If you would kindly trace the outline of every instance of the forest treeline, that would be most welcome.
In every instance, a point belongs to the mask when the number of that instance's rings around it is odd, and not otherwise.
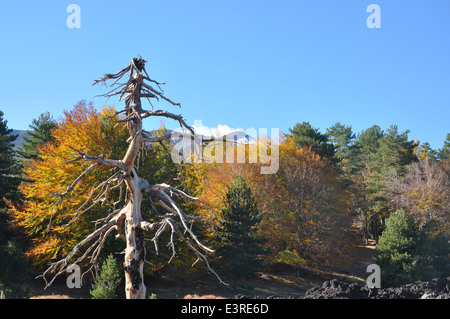
[[[386,229],[386,221],[394,212],[402,210],[410,217],[416,228],[429,236],[450,239],[450,132],[441,149],[433,150],[428,143],[411,139],[408,131],[400,132],[395,124],[384,130],[376,124],[360,132],[353,132],[351,127],[338,122],[323,132],[306,122],[296,124],[276,140],[269,140],[269,148],[279,142],[279,170],[274,174],[260,174],[261,163],[226,163],[196,162],[180,165],[173,162],[170,154],[171,144],[167,142],[149,145],[141,150],[143,154],[136,168],[140,175],[153,183],[166,183],[179,188],[199,200],[180,200],[180,204],[188,214],[199,217],[203,224],[194,226],[199,237],[217,252],[209,257],[217,268],[235,269],[231,266],[222,267],[231,256],[246,255],[253,257],[240,260],[242,269],[249,259],[259,259],[258,269],[267,269],[280,264],[309,268],[345,269],[356,245],[371,238],[377,242]],[[122,206],[126,198],[125,188],[106,189],[101,183],[111,175],[107,169],[100,169],[82,179],[63,204],[58,205],[58,192],[62,192],[87,169],[88,164],[73,163],[74,147],[83,152],[109,158],[122,158],[127,148],[128,130],[113,120],[116,110],[110,106],[97,111],[92,104],[81,101],[57,121],[48,113],[43,113],[33,121],[21,147],[14,151],[12,142],[16,139],[0,110],[0,247],[18,258],[23,254],[32,270],[42,271],[47,264],[64,256],[96,227],[117,207]],[[170,266],[188,270],[197,257],[180,245],[174,257],[171,247],[160,247],[157,255],[149,235],[147,243],[148,272],[160,271],[171,260]],[[103,257],[124,250],[124,242],[110,237],[104,243]],[[147,202],[142,210],[150,220],[158,211],[158,203]],[[231,241],[237,248],[239,240],[248,251],[232,252],[228,246]],[[257,142],[245,146],[246,155],[257,150],[263,136]],[[100,200],[106,192],[113,194],[108,200]],[[165,129],[162,125],[155,134],[164,134]]]

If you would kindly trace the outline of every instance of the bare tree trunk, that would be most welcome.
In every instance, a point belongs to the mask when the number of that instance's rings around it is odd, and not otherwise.
[[[126,299],[144,299],[146,292],[143,270],[145,256],[144,233],[140,226],[142,219],[141,213],[142,191],[139,178],[134,168],[134,163],[143,142],[142,137],[142,121],[140,117],[133,117],[133,120],[127,123],[131,141],[123,160],[127,177],[125,181],[130,195],[127,205],[125,223],[125,235],[126,245],[124,262]],[[126,99],[126,115],[131,116],[137,112],[142,113],[140,96],[143,80],[142,70],[140,66],[137,66],[136,75],[132,76],[131,73],[128,86],[129,98]]]
[[[127,179],[128,186],[131,193],[129,201],[126,207],[125,218],[125,235],[126,245],[124,261],[126,299],[145,299],[146,289],[144,283],[143,268],[145,257],[144,233],[140,226],[141,219],[141,210],[142,192],[139,183],[139,179],[133,169],[130,178]]]
[[[46,273],[58,272],[46,287],[52,284],[56,277],[63,273],[71,260],[81,247],[97,239],[75,263],[80,262],[93,250],[91,257],[92,266],[96,266],[99,255],[106,238],[112,230],[117,230],[119,237],[125,240],[126,244],[124,261],[125,279],[125,291],[127,299],[144,299],[146,295],[143,270],[146,253],[144,241],[144,231],[156,231],[153,240],[157,254],[157,240],[163,231],[167,230],[171,231],[171,245],[174,257],[176,255],[173,240],[173,234],[178,235],[190,250],[194,252],[199,260],[203,260],[211,272],[216,275],[220,282],[226,285],[209,266],[207,257],[196,248],[194,243],[207,252],[214,252],[201,244],[197,237],[188,226],[187,221],[202,220],[197,217],[188,215],[172,200],[171,195],[175,195],[192,199],[196,199],[169,185],[163,184],[150,185],[146,180],[139,177],[134,167],[135,160],[142,146],[146,143],[160,143],[164,140],[170,139],[170,135],[155,137],[150,133],[143,130],[142,119],[151,116],[161,116],[174,119],[194,135],[193,129],[186,124],[181,115],[177,115],[161,110],[153,111],[143,110],[141,106],[141,97],[163,99],[174,105],[178,105],[167,98],[160,92],[144,82],[144,79],[157,85],[163,84],[149,78],[144,66],[146,61],[141,58],[134,58],[129,66],[114,74],[107,74],[93,84],[115,79],[110,87],[119,86],[103,96],[109,97],[118,95],[125,100],[125,109],[115,114],[125,113],[125,117],[116,121],[120,123],[126,123],[130,136],[128,140],[129,144],[126,154],[122,160],[114,160],[88,154],[70,147],[80,155],[68,162],[74,162],[83,159],[92,163],[63,193],[53,193],[60,197],[56,205],[60,204],[65,196],[71,192],[82,179],[98,167],[110,167],[119,171],[95,188],[93,192],[101,186],[116,184],[115,188],[125,181],[128,196],[122,209],[114,210],[115,216],[111,218],[106,217],[104,225],[93,232],[77,245],[73,249],[66,257],[54,263],[46,270],[42,276],[47,283]],[[160,203],[168,213],[162,216],[158,216],[158,221],[154,223],[144,221],[141,214],[141,205],[144,195]],[[109,187],[93,202],[107,199]],[[123,84],[116,83],[128,72],[130,77],[127,82]],[[79,218],[77,213],[71,222]],[[184,233],[180,230],[179,225],[184,229]],[[178,223],[175,218],[179,219]]]
[[[141,299],[145,298],[146,289],[144,283],[143,270],[143,266],[145,258],[144,233],[139,224],[140,216],[140,200],[137,198],[133,198],[133,200],[129,202],[126,213],[125,226],[126,247],[124,261],[125,277],[126,283],[125,287],[127,299]]]

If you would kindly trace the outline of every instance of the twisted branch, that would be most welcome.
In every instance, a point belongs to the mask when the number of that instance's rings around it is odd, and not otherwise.
[[[50,264],[50,266],[43,274],[36,277],[37,278],[42,277],[46,283],[45,289],[50,286],[57,277],[66,271],[70,260],[74,257],[81,247],[93,240],[94,238],[99,237],[96,242],[89,247],[87,249],[83,255],[77,259],[74,263],[76,264],[84,260],[90,251],[97,245],[96,249],[91,257],[91,261],[94,265],[96,263],[99,253],[103,245],[105,239],[107,235],[111,232],[112,228],[116,229],[116,225],[118,220],[124,217],[125,213],[122,209],[113,219],[105,224],[101,227],[90,234],[82,241],[76,245],[68,255],[64,258],[56,262]],[[50,282],[47,281],[46,275],[49,273],[56,273]]]
[[[133,59],[127,67],[114,74],[106,74],[101,78],[94,81],[93,85],[113,80],[109,86],[110,90],[101,96],[108,98],[114,96],[119,96],[119,100],[125,100],[125,109],[115,113],[110,119],[124,113],[124,117],[116,120],[117,123],[125,123],[130,133],[128,150],[122,160],[105,159],[101,156],[95,156],[85,153],[70,146],[75,152],[76,157],[66,163],[72,163],[83,160],[91,164],[61,193],[53,193],[60,198],[54,207],[61,203],[66,195],[72,192],[80,181],[94,170],[101,167],[107,167],[120,170],[91,190],[86,201],[78,208],[69,224],[96,204],[106,202],[111,191],[120,186],[125,181],[127,192],[126,205],[120,210],[112,210],[108,216],[94,222],[96,225],[103,220],[104,224],[75,246],[65,258],[50,264],[49,268],[39,277],[43,277],[46,283],[46,288],[51,285],[56,278],[66,270],[69,262],[83,246],[95,240],[74,263],[82,262],[90,253],[90,261],[92,265],[88,271],[97,266],[98,258],[107,237],[113,230],[117,230],[117,236],[127,241],[126,257],[128,280],[135,275],[136,269],[130,269],[137,263],[142,265],[146,255],[136,250],[137,243],[136,232],[139,229],[146,231],[156,231],[152,239],[158,254],[158,239],[165,230],[171,229],[169,246],[173,249],[169,263],[176,254],[174,242],[174,234],[178,236],[197,257],[197,261],[202,259],[209,269],[219,280],[223,284],[228,285],[211,269],[207,257],[194,246],[197,246],[209,254],[215,251],[202,244],[187,223],[197,220],[202,221],[200,217],[187,215],[172,198],[173,195],[193,200],[199,200],[176,188],[166,184],[151,185],[145,180],[138,177],[134,163],[141,147],[146,143],[160,143],[167,153],[168,149],[161,143],[171,138],[170,134],[165,134],[161,136],[154,136],[142,129],[142,120],[151,116],[160,116],[177,120],[182,129],[186,129],[194,136],[194,130],[185,121],[182,116],[160,110],[152,111],[142,110],[140,98],[147,98],[151,105],[150,99],[162,99],[175,106],[181,106],[164,96],[160,85],[166,84],[151,80],[145,69],[145,60],[139,57]],[[143,193],[148,195],[158,221],[152,224],[141,219],[140,207]],[[127,282],[127,297],[140,298],[145,294],[145,288],[133,288],[137,286],[142,287],[142,282]],[[156,199],[166,212],[164,216],[160,216],[151,198]],[[51,273],[57,273],[49,283],[45,276]],[[128,80],[124,83],[118,82],[128,74]],[[146,81],[156,84],[160,91],[145,82]],[[119,203],[122,196],[122,187],[120,198],[113,205]],[[145,248],[143,242],[138,245]],[[142,278],[142,267],[139,274]],[[182,174],[180,167],[178,172]]]

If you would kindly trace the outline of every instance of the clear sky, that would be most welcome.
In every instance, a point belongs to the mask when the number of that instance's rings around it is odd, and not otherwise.
[[[93,81],[106,73],[115,73],[128,64],[132,57],[140,55],[148,61],[147,70],[153,79],[166,82],[165,95],[182,105],[181,109],[162,103],[154,103],[155,107],[182,113],[189,124],[199,119],[207,127],[226,125],[235,128],[278,128],[285,133],[298,122],[308,121],[323,132],[337,121],[352,127],[355,133],[376,124],[385,129],[396,123],[400,131],[411,130],[409,138],[429,142],[434,149],[441,148],[446,135],[450,130],[450,0],[369,0],[163,0],[158,1],[54,0],[28,1],[2,1],[0,5],[0,85],[1,95],[0,106],[11,129],[27,129],[32,120],[47,110],[57,119],[81,99],[93,101],[99,110],[106,100],[94,96],[106,92],[104,86],[91,86]],[[65,23],[70,14],[65,10],[72,2],[81,8],[81,28],[69,29]],[[381,28],[368,29],[366,21],[371,13],[365,11],[372,2],[381,8]],[[124,105],[114,100],[108,100],[118,109]],[[150,123],[146,125],[158,127],[159,123]],[[166,127],[177,127],[166,121]]]

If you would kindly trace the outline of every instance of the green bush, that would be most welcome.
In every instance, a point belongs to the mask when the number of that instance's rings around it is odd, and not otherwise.
[[[23,257],[22,252],[15,240],[9,240],[6,245],[0,248],[0,290],[3,291],[7,299],[20,299],[29,297],[29,290],[26,283],[29,279],[29,275],[27,269],[27,262]]]
[[[448,261],[449,244],[446,239],[440,236],[431,238],[423,231],[418,230],[412,218],[402,210],[398,210],[392,214],[386,221],[386,229],[383,233],[376,248],[378,255],[374,259],[375,263],[380,266],[382,273],[381,281],[383,286],[392,286],[414,282],[427,281],[433,278],[440,277],[444,277],[449,274]]]
[[[115,259],[111,253],[107,258],[102,265],[100,274],[96,279],[90,291],[90,293],[93,299],[116,299],[118,296],[118,288],[120,284],[121,280],[121,276],[119,268]]]

